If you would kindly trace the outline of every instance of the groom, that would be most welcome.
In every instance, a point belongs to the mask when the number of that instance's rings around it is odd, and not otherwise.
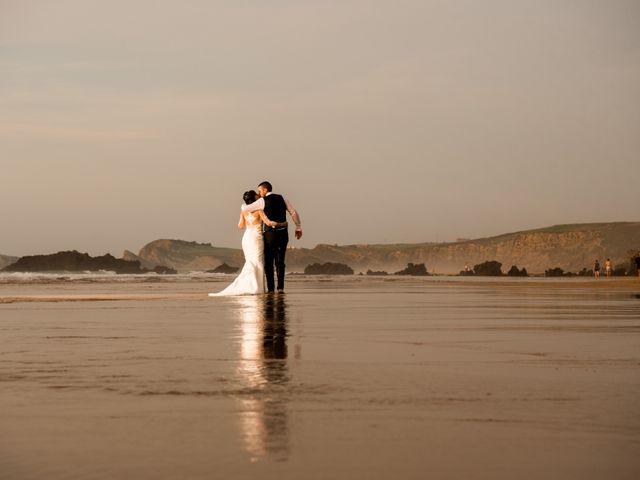
[[[280,293],[284,291],[285,259],[286,250],[289,239],[287,227],[271,227],[264,225],[263,230],[265,271],[267,283],[267,292],[274,292],[274,261],[277,274],[277,289]],[[287,221],[286,213],[288,211],[296,225],[295,237],[299,240],[302,236],[300,217],[290,202],[282,196],[272,192],[271,182],[265,181],[258,185],[259,199],[251,204],[242,206],[242,212],[252,212],[262,210],[270,220],[280,223]]]

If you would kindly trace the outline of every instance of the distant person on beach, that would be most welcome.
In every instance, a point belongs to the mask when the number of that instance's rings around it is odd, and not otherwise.
[[[600,267],[599,260],[597,259],[595,260],[594,269],[594,274],[595,278],[599,278],[600,274]]]
[[[606,277],[610,277],[612,273],[612,270],[610,258],[607,258],[605,262],[604,269],[605,267],[605,273]]]

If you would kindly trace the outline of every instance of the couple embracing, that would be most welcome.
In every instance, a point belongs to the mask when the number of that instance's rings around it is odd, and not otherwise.
[[[210,293],[209,296],[222,296],[256,294],[265,293],[264,279],[266,274],[266,292],[275,292],[274,271],[274,263],[277,276],[277,292],[284,292],[285,260],[286,250],[289,239],[288,232],[287,211],[290,214],[296,226],[295,235],[296,239],[300,239],[302,235],[301,222],[298,214],[290,202],[281,195],[272,192],[271,182],[265,181],[259,184],[257,193],[252,190],[245,192],[243,196],[244,204],[241,209],[238,227],[245,230],[242,240],[242,248],[245,259],[245,263],[240,273],[233,283],[219,293]]]

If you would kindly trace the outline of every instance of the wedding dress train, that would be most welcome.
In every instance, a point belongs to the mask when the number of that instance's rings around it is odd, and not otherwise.
[[[230,285],[220,292],[216,293],[209,293],[210,297],[220,296],[247,295],[264,293],[265,289],[264,272],[264,246],[262,232],[262,223],[259,217],[257,219],[250,214],[244,214],[246,225],[245,232],[242,238],[242,249],[244,254],[245,260],[244,266],[238,276]]]

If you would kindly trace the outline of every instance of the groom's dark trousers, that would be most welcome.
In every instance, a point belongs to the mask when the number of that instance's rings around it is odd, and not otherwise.
[[[285,256],[289,238],[287,228],[273,229],[266,227],[263,234],[264,244],[264,252],[265,272],[268,292],[274,292],[274,262],[277,275],[277,290],[284,290],[285,262]]]

